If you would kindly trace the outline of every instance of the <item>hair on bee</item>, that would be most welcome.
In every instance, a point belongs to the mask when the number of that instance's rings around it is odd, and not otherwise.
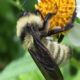
[[[29,51],[31,55],[35,61],[35,62],[39,62],[39,65],[38,63],[36,64],[40,66],[37,66],[40,68],[41,64],[44,69],[44,70],[42,70],[40,69],[42,73],[43,73],[46,79],[46,76],[48,75],[44,74],[44,73],[45,69],[47,73],[48,70],[49,76],[51,79],[52,80],[54,79],[59,80],[63,80],[62,74],[61,73],[58,67],[59,64],[59,66],[63,65],[71,58],[72,52],[71,48],[65,45],[60,44],[56,42],[54,42],[50,40],[46,39],[47,33],[48,35],[48,32],[49,22],[48,22],[51,17],[57,13],[57,10],[55,13],[51,13],[47,14],[44,20],[42,20],[44,19],[40,17],[43,15],[40,16],[36,14],[28,12],[25,11],[20,17],[17,22],[17,35],[20,39],[24,48],[27,50],[29,50]],[[39,12],[38,10],[39,14],[42,14]],[[45,34],[46,36],[42,36]],[[45,50],[47,49],[50,51]],[[53,75],[50,74],[52,73]],[[55,68],[55,72],[54,70]],[[56,75],[56,79],[55,77]],[[34,30],[31,30],[32,29]],[[53,63],[50,63],[51,62]]]

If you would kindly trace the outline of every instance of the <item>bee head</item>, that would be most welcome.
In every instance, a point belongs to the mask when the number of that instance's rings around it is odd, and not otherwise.
[[[30,32],[29,27],[33,27],[34,31],[37,32],[38,32],[39,28],[41,28],[43,26],[43,22],[40,16],[37,15],[26,11],[25,11],[22,13],[21,14],[17,22],[17,36],[22,40],[20,41],[24,40],[24,37],[28,35],[26,34],[30,34]]]
[[[28,11],[23,11],[19,13],[19,15],[18,19],[24,16],[29,16],[30,14],[30,12]]]

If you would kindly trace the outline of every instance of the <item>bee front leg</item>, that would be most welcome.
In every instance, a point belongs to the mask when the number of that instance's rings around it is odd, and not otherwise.
[[[48,13],[44,19],[43,27],[39,29],[41,31],[45,29],[46,29],[47,26],[46,26],[48,22],[52,17],[52,16],[57,14],[58,8],[56,3],[55,2],[56,8],[56,12]]]
[[[43,20],[44,20],[44,18],[41,12],[37,9],[36,8],[35,14],[40,15]]]

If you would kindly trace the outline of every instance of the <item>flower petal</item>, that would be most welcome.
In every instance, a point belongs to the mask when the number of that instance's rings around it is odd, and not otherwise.
[[[80,0],[76,0],[77,8],[77,17],[79,17],[80,19]]]

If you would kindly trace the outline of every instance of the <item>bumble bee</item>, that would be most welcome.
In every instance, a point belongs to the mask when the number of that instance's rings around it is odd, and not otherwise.
[[[17,22],[17,35],[20,39],[24,48],[29,51],[34,60],[40,69],[46,79],[47,80],[63,80],[63,78],[58,66],[59,64],[59,66],[64,64],[71,58],[72,54],[72,52],[71,48],[65,45],[60,44],[56,42],[51,41],[51,40],[45,38],[48,36],[52,33],[54,34],[62,31],[66,29],[67,28],[61,29],[54,29],[54,31],[48,32],[49,24],[49,19],[54,15],[57,13],[57,9],[55,13],[48,13],[45,18],[44,21],[42,15],[39,10],[38,11],[37,9],[35,14],[33,13],[32,13],[25,11],[23,12]]]
[[[44,23],[48,28],[49,24],[47,20],[46,24],[44,20],[44,22],[42,21],[40,16],[33,14],[29,12],[24,12],[22,17],[20,18],[19,19],[17,23],[17,36],[19,36],[23,44],[23,47],[27,49],[27,50],[32,47],[32,46],[34,42],[33,43],[33,38],[31,34],[28,29],[29,27],[33,27],[37,35],[37,37],[38,35],[41,41],[45,46],[45,48],[46,46],[56,61],[57,64],[59,65],[64,63],[69,59],[66,59],[66,58],[71,56],[72,52],[71,48],[67,46],[60,44],[56,42],[54,42],[48,39],[45,38],[47,37],[41,37],[45,34],[45,30],[43,31],[39,30],[44,27]],[[49,16],[55,13],[50,13],[46,16]]]

